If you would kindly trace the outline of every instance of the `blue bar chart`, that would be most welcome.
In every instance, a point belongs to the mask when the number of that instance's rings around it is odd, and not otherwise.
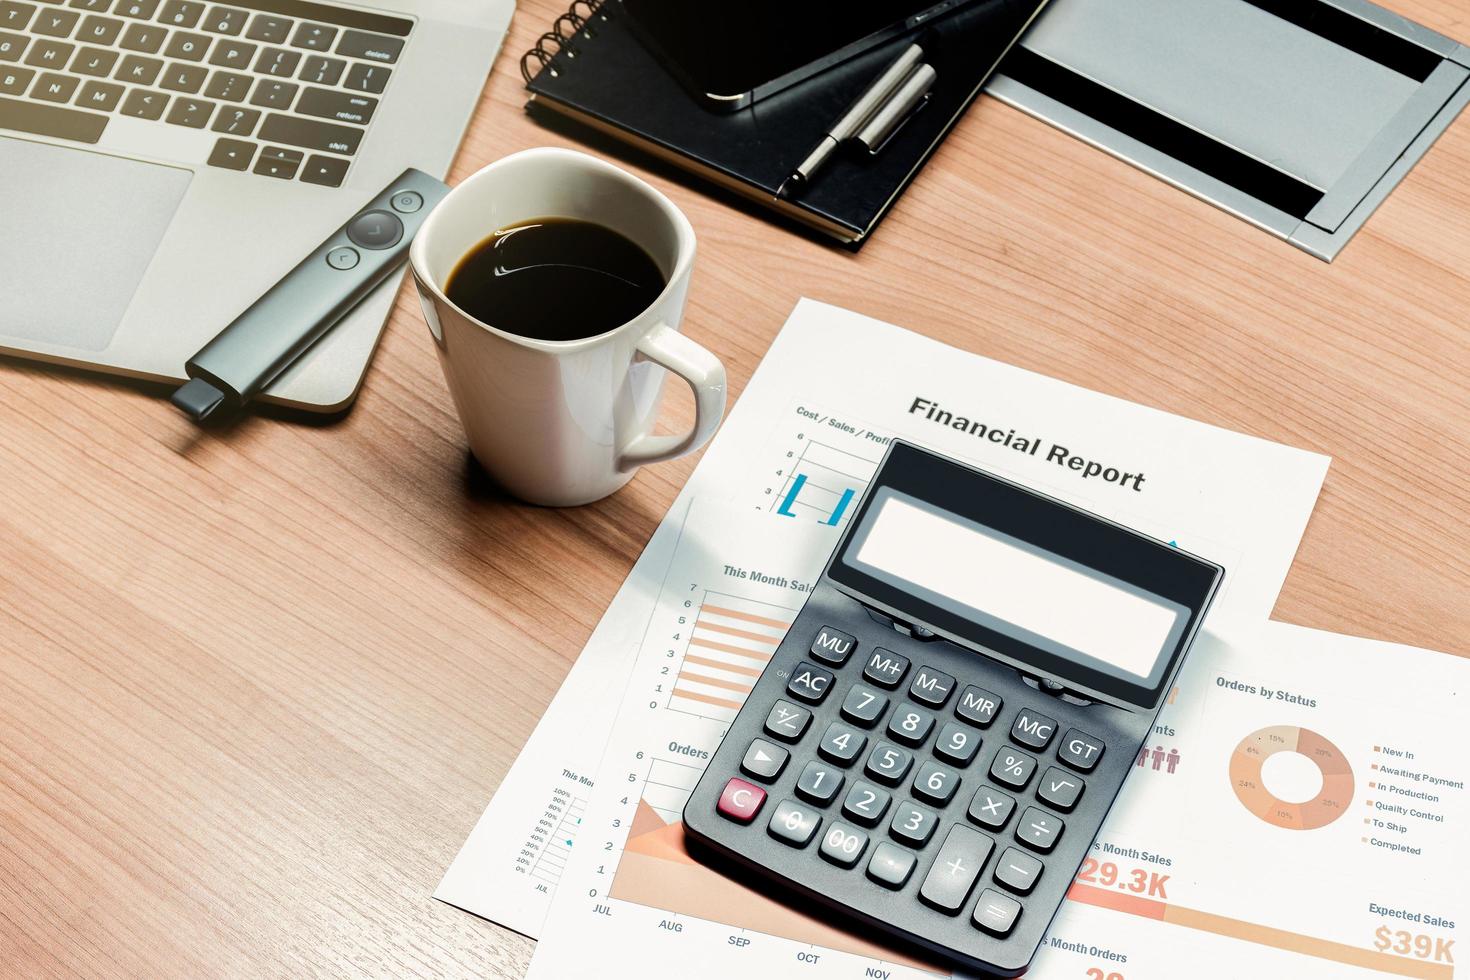
[[[840,526],[849,515],[851,506],[864,490],[876,465],[875,460],[815,439],[803,439],[799,450],[786,470],[784,483],[770,506],[777,516],[812,521],[834,527]]]

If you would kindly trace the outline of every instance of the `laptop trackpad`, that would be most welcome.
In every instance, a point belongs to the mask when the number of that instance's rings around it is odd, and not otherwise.
[[[192,178],[192,171],[0,136],[0,266],[4,280],[4,302],[0,304],[0,336],[55,344],[91,351],[103,350],[112,338]]]

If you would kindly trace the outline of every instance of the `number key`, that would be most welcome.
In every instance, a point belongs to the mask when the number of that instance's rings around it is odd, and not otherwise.
[[[933,752],[939,757],[960,766],[967,766],[974,758],[981,744],[980,737],[964,726],[954,722],[948,722],[940,729]]]
[[[197,25],[204,10],[204,4],[190,0],[170,0],[164,6],[158,19],[165,24],[190,29]]]
[[[912,755],[903,749],[881,740],[876,746],[866,762],[866,771],[872,777],[893,785],[900,783],[909,770],[912,763]]]
[[[844,766],[850,765],[862,751],[866,744],[866,736],[842,722],[834,722],[829,725],[817,748],[821,755]]]
[[[900,842],[916,848],[921,848],[929,841],[938,823],[938,818],[933,812],[905,800],[897,806],[889,828],[890,834]]]
[[[917,746],[923,743],[934,726],[934,715],[919,709],[911,703],[903,702],[896,708],[888,726],[888,732],[894,737],[910,745]]]
[[[919,769],[913,782],[913,792],[917,797],[937,806],[946,806],[957,791],[960,781],[958,774],[931,761],[927,761]]]
[[[879,719],[887,706],[889,700],[879,692],[861,683],[852,685],[841,709],[843,716],[856,723],[870,727]]]
[[[802,660],[793,670],[786,689],[788,694],[811,703],[820,703],[825,697],[835,676],[832,672]]]
[[[824,837],[819,852],[822,857],[841,867],[848,868],[855,866],[865,850],[868,842],[868,836],[861,831],[839,822],[834,822]]]
[[[1017,789],[1025,788],[1038,764],[1034,758],[1008,748],[1002,748],[997,754],[990,769],[991,777],[1004,785]]]
[[[821,815],[790,800],[785,800],[773,811],[768,826],[768,833],[778,840],[797,848],[804,848],[815,835],[821,821]]]
[[[811,802],[821,805],[827,805],[834,799],[840,790],[845,778],[841,772],[816,760],[810,760],[798,778],[795,793]]]
[[[217,6],[213,8],[204,20],[203,28],[207,31],[230,36],[239,35],[245,24],[246,14],[244,10]]]
[[[891,796],[886,791],[863,780],[856,780],[844,800],[843,811],[852,819],[866,826],[875,826],[885,813],[891,801]]]

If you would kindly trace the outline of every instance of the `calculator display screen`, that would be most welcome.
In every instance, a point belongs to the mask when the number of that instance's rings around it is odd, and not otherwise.
[[[1225,574],[1220,566],[1047,495],[900,440],[893,440],[825,570],[826,581],[880,613],[925,630],[1087,698],[1143,708],[1158,707]]]
[[[986,627],[1094,667],[1147,683],[1164,663],[1189,617],[1189,609],[999,531],[887,488],[880,488],[854,538],[845,562],[880,580],[913,593]]]

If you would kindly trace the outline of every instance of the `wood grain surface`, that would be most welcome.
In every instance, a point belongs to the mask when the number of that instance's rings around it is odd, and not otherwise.
[[[0,362],[0,975],[20,977],[521,976],[532,943],[432,900],[430,894],[695,460],[651,468],[608,501],[571,511],[534,509],[502,499],[473,468],[411,292],[404,290],[355,410],[335,422],[257,416],[202,437],[151,388],[13,361]],[[1330,455],[1334,464],[1275,614],[1286,621],[1470,655],[1470,334],[1470,121],[1454,125],[1333,266],[1325,264],[991,99],[978,101],[864,250],[856,256],[780,228],[674,178],[634,166],[686,210],[700,238],[686,331],[725,359],[736,396],[800,295],[840,304],[988,356],[1158,408]],[[560,10],[553,0],[523,0],[452,175],[455,179],[524,146],[572,144],[526,119],[516,59]],[[1389,0],[1390,8],[1467,40],[1463,0]],[[691,404],[670,389],[668,425],[687,423]]]

